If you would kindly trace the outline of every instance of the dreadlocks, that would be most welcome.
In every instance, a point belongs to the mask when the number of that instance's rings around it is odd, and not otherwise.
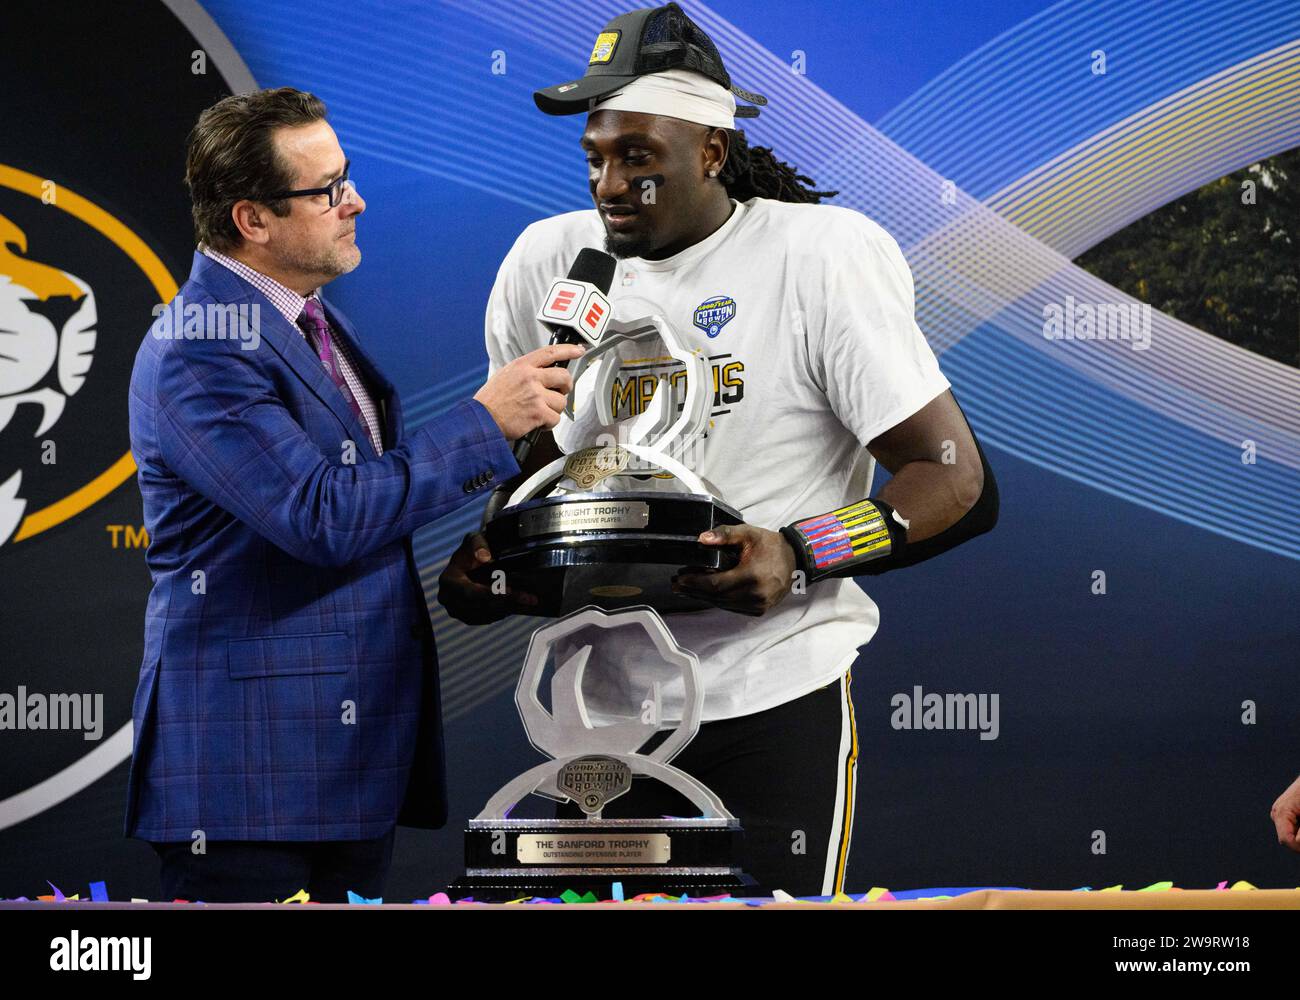
[[[821,199],[833,197],[839,191],[819,191],[812,188],[814,181],[787,164],[775,158],[771,149],[766,147],[749,147],[743,130],[726,130],[730,139],[728,155],[719,177],[731,197],[739,201],[746,201],[756,196],[790,203],[819,203]]]

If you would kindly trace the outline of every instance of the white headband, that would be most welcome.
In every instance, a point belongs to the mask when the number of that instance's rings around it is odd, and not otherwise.
[[[593,104],[591,111],[612,110],[656,114],[718,128],[735,129],[736,102],[731,92],[703,75],[691,70],[673,69],[639,77],[610,96]]]

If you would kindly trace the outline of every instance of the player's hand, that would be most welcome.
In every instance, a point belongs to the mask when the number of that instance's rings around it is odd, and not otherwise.
[[[1297,825],[1300,818],[1300,778],[1297,778],[1279,797],[1272,806],[1270,815],[1274,822],[1279,842],[1293,851],[1300,853],[1300,840],[1297,836]]]
[[[495,593],[492,584],[480,584],[470,578],[469,572],[477,567],[491,563],[492,557],[486,538],[478,532],[468,534],[439,577],[438,600],[451,616],[467,624],[474,625],[491,623],[539,604],[536,595],[510,588],[506,579],[504,593]]]
[[[673,591],[699,598],[724,609],[753,616],[760,616],[780,603],[791,592],[793,575],[796,565],[794,551],[780,533],[746,524],[719,526],[700,535],[698,540],[705,545],[733,547],[739,549],[739,563],[732,570],[708,571],[698,567],[686,567],[674,578]]]

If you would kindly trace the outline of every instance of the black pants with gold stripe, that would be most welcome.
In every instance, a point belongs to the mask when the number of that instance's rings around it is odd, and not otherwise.
[[[785,704],[751,715],[704,723],[695,739],[671,762],[707,785],[739,820],[745,832],[741,865],[769,893],[778,888],[797,896],[830,895],[843,889],[845,868],[849,851],[856,781],[857,743],[850,693],[850,677],[848,673],[833,683]],[[654,780],[636,778],[632,790],[607,805],[602,815],[610,819],[698,815],[698,810],[676,792]],[[578,818],[583,814],[568,802],[557,809],[557,816]]]

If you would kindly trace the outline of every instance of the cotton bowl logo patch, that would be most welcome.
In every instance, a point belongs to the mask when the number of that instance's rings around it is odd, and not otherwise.
[[[694,325],[705,332],[709,338],[717,337],[725,325],[735,316],[737,307],[734,299],[728,296],[715,296],[706,300],[695,309],[693,316]]]
[[[608,63],[612,58],[620,34],[618,31],[601,33],[596,40],[589,61],[589,65]]]

